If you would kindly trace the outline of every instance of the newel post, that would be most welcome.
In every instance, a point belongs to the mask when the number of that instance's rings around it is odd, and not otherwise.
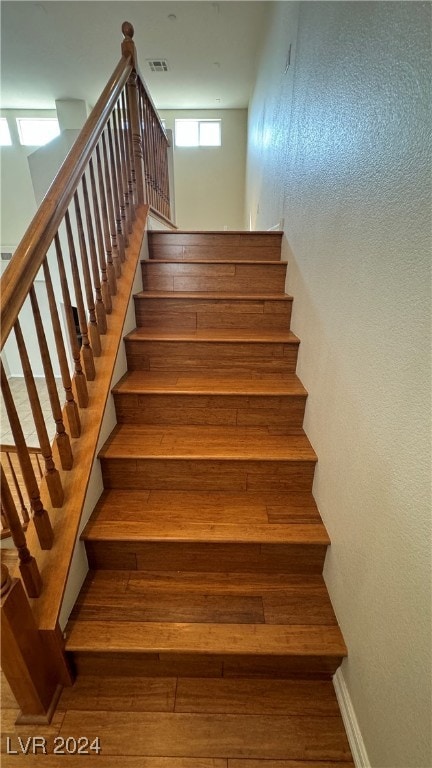
[[[7,567],[1,563],[1,666],[21,710],[17,723],[49,723],[55,708],[62,687],[58,685],[57,676],[36,625],[31,608],[25,594],[22,582],[18,579],[10,577]]]
[[[138,80],[137,67],[137,56],[135,44],[133,40],[134,32],[133,25],[125,21],[122,25],[122,32],[124,36],[122,43],[122,55],[126,57],[131,57],[133,69],[127,83],[127,105],[132,136],[133,162],[132,172],[133,182],[136,192],[136,200],[139,206],[144,203],[144,163],[143,156],[142,135],[140,127],[139,110],[139,97],[137,81]]]

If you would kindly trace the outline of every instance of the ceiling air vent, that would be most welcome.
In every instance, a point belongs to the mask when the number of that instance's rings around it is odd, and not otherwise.
[[[169,68],[168,67],[168,62],[164,59],[147,59],[148,64],[152,72],[167,72]]]

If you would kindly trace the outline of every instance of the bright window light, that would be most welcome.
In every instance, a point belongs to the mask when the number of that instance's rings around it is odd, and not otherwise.
[[[221,146],[221,120],[179,119],[175,119],[175,140],[176,146],[183,147],[212,146]]]
[[[41,146],[46,144],[60,134],[58,120],[54,118],[16,118],[21,146]]]
[[[8,124],[7,119],[2,117],[0,120],[0,146],[8,146],[12,145],[12,142]]]
[[[198,121],[194,120],[175,120],[175,137],[177,146],[187,147],[198,146],[199,144],[199,140]]]
[[[221,126],[220,121],[199,121],[199,142],[200,146],[221,146]]]

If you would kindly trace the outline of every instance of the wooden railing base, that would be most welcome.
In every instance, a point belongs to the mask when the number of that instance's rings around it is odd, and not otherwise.
[[[26,715],[21,712],[19,713],[15,722],[15,725],[41,725],[50,724],[57,707],[59,699],[63,690],[63,686],[59,684],[55,690],[50,704],[45,715]]]
[[[55,670],[45,649],[21,581],[13,578],[6,587],[7,591],[2,598],[1,609],[2,670],[23,713],[19,722],[24,722],[23,717],[31,718],[31,722],[48,722],[55,708],[58,685]]]
[[[56,678],[59,684],[65,687],[69,687],[73,684],[75,677],[74,672],[71,667],[68,659],[65,654],[65,640],[58,622],[53,630],[40,630],[39,632],[45,652],[46,658],[50,659],[50,665],[55,671]]]

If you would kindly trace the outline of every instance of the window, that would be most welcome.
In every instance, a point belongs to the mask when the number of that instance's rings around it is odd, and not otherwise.
[[[208,120],[192,119],[175,119],[175,140],[176,146],[183,147],[212,146],[221,146],[221,120],[217,119]]]
[[[12,145],[12,142],[8,124],[7,119],[2,117],[0,120],[0,146],[8,146]]]
[[[28,146],[41,146],[46,144],[60,134],[58,120],[54,118],[16,118],[18,130],[21,145]]]

